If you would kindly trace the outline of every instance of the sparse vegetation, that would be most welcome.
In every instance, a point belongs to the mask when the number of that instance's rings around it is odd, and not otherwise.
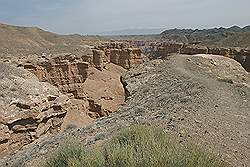
[[[122,131],[108,142],[99,148],[87,149],[79,144],[67,144],[58,150],[48,158],[43,167],[148,167],[212,167],[222,167],[227,166],[225,162],[205,151],[193,146],[183,146],[171,139],[162,129],[158,128],[142,126],[133,126]]]

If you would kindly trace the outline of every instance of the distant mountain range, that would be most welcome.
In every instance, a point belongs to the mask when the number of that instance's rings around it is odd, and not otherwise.
[[[108,36],[123,35],[148,35],[159,34],[165,30],[165,28],[154,28],[150,29],[128,29],[113,31],[104,32],[97,34],[100,35]]]
[[[105,32],[98,34],[104,36],[108,36],[113,39],[127,39],[136,40],[151,39],[155,40],[172,41],[186,43],[198,43],[202,45],[210,46],[231,47],[246,47],[250,48],[250,26],[246,26],[242,28],[238,26],[234,26],[227,28],[219,27],[221,28],[201,29],[173,29],[165,30],[164,28],[150,29],[130,29],[115,31]]]
[[[205,45],[227,46],[233,46],[250,47],[250,26],[243,27],[243,28],[237,26],[233,26],[229,28],[219,28],[205,29],[201,30],[197,29],[193,30],[194,29],[173,29],[167,30],[161,33],[160,35],[163,40],[173,41],[187,43],[199,43]]]
[[[115,31],[105,34],[108,36],[117,35],[121,35],[119,36],[108,37],[104,38],[99,36],[84,36],[76,34],[70,35],[61,35],[49,32],[36,27],[24,27],[8,25],[4,24],[0,24],[0,56],[5,55],[10,53],[16,55],[20,53],[59,52],[70,52],[75,53],[81,52],[81,55],[85,53],[84,49],[86,45],[91,45],[99,41],[105,41],[113,38],[132,40],[153,40],[157,41],[161,40],[166,41],[173,41],[187,43],[193,43],[193,42],[208,46],[215,45],[213,46],[238,47],[250,47],[250,25],[243,28],[236,26],[228,28],[218,28],[198,30],[199,29],[175,29],[165,30],[165,32],[162,28],[156,29],[130,29],[119,31]],[[148,35],[150,34],[156,34],[154,35]]]

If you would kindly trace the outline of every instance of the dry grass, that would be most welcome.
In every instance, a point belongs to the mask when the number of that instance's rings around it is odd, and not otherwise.
[[[228,165],[216,157],[205,151],[193,146],[183,146],[171,140],[167,134],[161,129],[152,127],[140,126],[134,126],[122,131],[102,147],[97,149],[88,150],[78,144],[67,144],[49,157],[45,163],[44,167],[223,167]]]

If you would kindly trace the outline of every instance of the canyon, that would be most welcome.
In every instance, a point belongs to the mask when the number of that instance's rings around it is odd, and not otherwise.
[[[210,151],[222,157],[224,161],[228,162],[234,166],[242,167],[247,165],[248,160],[247,156],[248,150],[247,146],[248,130],[247,122],[250,96],[249,95],[250,85],[249,75],[239,63],[233,59],[222,56],[202,54],[194,55],[180,55],[176,54],[171,56],[166,59],[157,59],[149,61],[129,70],[122,78],[127,94],[125,104],[119,107],[117,111],[106,117],[102,117],[97,119],[87,126],[79,128],[75,127],[71,127],[60,133],[55,133],[39,138],[34,142],[24,147],[15,153],[5,157],[0,160],[0,165],[4,165],[8,167],[22,166],[33,167],[42,162],[50,152],[69,140],[78,141],[87,147],[106,141],[115,133],[119,130],[134,124],[141,124],[158,126],[163,127],[168,134],[176,137],[175,140],[180,143],[192,143],[200,146],[204,146]]]
[[[122,84],[120,80],[121,75],[131,68],[143,63],[141,50],[137,48],[131,48],[121,43],[104,43],[92,49],[92,54],[80,56],[73,55],[68,53],[51,55],[48,56],[44,54],[42,56],[19,59],[15,67],[10,59],[8,65],[2,64],[1,67],[2,68],[1,85],[7,92],[2,92],[1,99],[1,112],[0,126],[1,139],[0,146],[1,156],[10,151],[16,150],[34,141],[45,134],[59,132],[71,127],[85,127],[98,118],[106,116],[117,110],[119,106],[123,104],[125,100],[125,92]],[[40,96],[46,84],[50,86],[48,92],[44,95]],[[39,87],[36,93],[31,92],[36,86]],[[28,95],[30,99],[25,99],[25,93]],[[13,97],[12,92],[17,93],[16,97]],[[11,73],[11,69],[15,71],[14,75]],[[21,84],[24,79],[25,87]],[[31,78],[25,77],[25,75],[32,76]],[[13,81],[13,89],[11,85]],[[30,88],[32,90],[25,90]],[[58,93],[52,93],[53,91]],[[5,100],[7,97],[8,101]]]
[[[38,28],[26,28],[4,25],[0,25],[0,32],[7,40],[0,39],[0,69],[0,166],[12,167],[21,166],[35,166],[53,149],[68,140],[79,140],[85,145],[92,145],[101,140],[105,140],[118,130],[133,124],[147,124],[161,126],[181,143],[194,142],[206,146],[208,150],[222,155],[224,160],[236,166],[243,166],[247,164],[247,122],[249,105],[250,63],[250,51],[248,47],[227,47],[204,45],[196,41],[186,43],[175,41],[171,41],[147,37],[141,40],[136,40],[131,37],[125,37],[117,40],[101,37],[85,37],[78,35],[59,35],[44,31]]]

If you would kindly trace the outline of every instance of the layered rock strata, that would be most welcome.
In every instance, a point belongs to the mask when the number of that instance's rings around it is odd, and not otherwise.
[[[92,49],[92,54],[80,56],[66,53],[53,55],[31,56],[27,58],[16,60],[18,66],[8,65],[14,63],[10,61],[0,64],[0,85],[1,89],[0,94],[0,151],[4,154],[20,148],[25,145],[30,143],[39,138],[45,134],[58,132],[71,127],[84,127],[97,118],[110,115],[113,112],[117,110],[120,105],[124,103],[125,98],[125,94],[123,86],[120,80],[121,75],[128,69],[142,62],[141,57],[141,51],[136,48],[131,48],[121,47],[122,44],[115,44],[113,48],[98,49],[98,47]]]
[[[84,104],[78,103],[71,104],[72,100],[68,96],[61,94],[57,88],[45,82],[40,82],[35,75],[23,69],[6,64],[0,63],[0,86],[1,88],[0,95],[0,151],[2,157],[7,152],[21,148],[24,145],[28,144],[43,135],[49,133],[59,132],[64,118],[71,105],[77,106],[81,106]]]
[[[105,62],[110,62],[117,65],[121,66],[126,69],[129,69],[133,67],[142,63],[143,63],[142,56],[142,51],[138,48],[133,48],[127,43],[103,43],[95,48],[98,50],[99,50],[99,55],[103,55],[97,57],[106,57],[102,60]],[[96,52],[95,50],[94,53]],[[94,56],[95,58],[95,53]],[[97,53],[96,56],[98,55]]]
[[[239,62],[249,73],[250,69],[250,51],[249,49],[239,48],[216,48],[203,46],[192,44],[194,45],[190,45],[181,43],[172,43],[164,42],[162,43],[155,43],[149,47],[150,58],[163,58],[173,53],[184,54],[194,55],[195,54],[205,54],[220,55],[232,58]]]
[[[142,57],[142,51],[138,48],[129,48],[126,43],[107,43],[97,46],[92,50],[93,54],[91,55],[78,56],[70,54],[62,54],[51,56],[51,58],[43,59],[39,61],[32,61],[30,60],[22,62],[20,66],[22,66],[26,69],[33,73],[38,77],[40,81],[52,83],[51,84],[58,87],[61,92],[66,93],[72,93],[76,99],[86,99],[86,94],[83,90],[84,83],[91,73],[89,71],[94,68],[98,69],[101,72],[108,69],[105,69],[108,64],[114,64],[121,67],[125,69],[129,69],[143,62]],[[119,71],[124,71],[123,69]]]
[[[60,92],[67,94],[72,94],[75,99],[79,99],[87,102],[89,107],[87,109],[89,117],[96,118],[108,115],[113,111],[117,110],[118,106],[124,102],[124,92],[122,83],[120,81],[120,76],[128,69],[142,63],[142,53],[140,49],[136,48],[130,48],[128,44],[124,43],[106,43],[92,48],[92,55],[78,56],[66,53],[48,56],[43,56],[39,61],[33,60],[27,60],[19,64],[24,67],[24,69],[28,70],[36,75],[40,81],[49,83],[59,88]]]

